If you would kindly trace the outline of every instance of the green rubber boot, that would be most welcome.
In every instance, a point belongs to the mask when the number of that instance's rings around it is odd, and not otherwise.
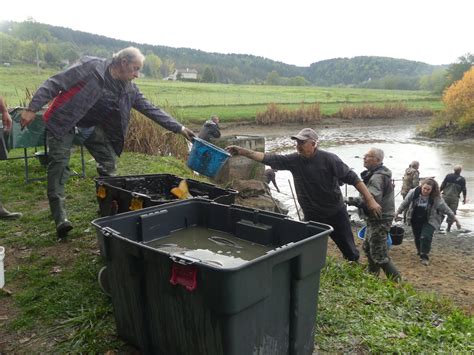
[[[389,263],[385,263],[380,265],[387,277],[388,278],[395,282],[399,282],[401,281],[401,277],[400,273],[392,261],[387,262]]]

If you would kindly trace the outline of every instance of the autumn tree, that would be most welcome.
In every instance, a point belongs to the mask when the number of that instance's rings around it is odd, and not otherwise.
[[[453,123],[461,129],[463,129],[474,126],[474,66],[471,66],[470,70],[466,72],[461,80],[457,81],[446,90],[443,96],[443,101],[445,105],[445,111],[448,122]]]
[[[152,53],[148,54],[147,53],[145,60],[143,69],[143,73],[148,77],[155,78],[159,78],[160,76],[160,68],[162,64],[161,58]]]

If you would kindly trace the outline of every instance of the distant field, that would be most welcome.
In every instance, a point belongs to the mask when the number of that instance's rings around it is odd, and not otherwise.
[[[268,103],[276,103],[291,108],[296,107],[303,103],[308,104],[319,103],[323,114],[331,114],[337,111],[342,105],[395,103],[400,102],[413,109],[423,109],[440,110],[443,106],[439,96],[423,91],[401,91],[346,88],[302,87],[212,84],[202,83],[174,82],[146,79],[138,79],[137,83],[143,93],[153,102],[161,106],[172,106],[180,120],[199,122],[206,119],[212,114],[218,114],[223,121],[242,120],[254,120],[256,112],[265,110]],[[41,69],[38,74],[35,66],[14,66],[8,67],[0,67],[0,95],[4,96],[9,106],[21,105],[25,100],[27,90],[34,91],[46,78],[59,71],[50,69],[46,70]]]

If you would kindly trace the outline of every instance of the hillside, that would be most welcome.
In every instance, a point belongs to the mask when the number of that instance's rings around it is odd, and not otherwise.
[[[337,58],[313,63],[308,67],[299,67],[257,56],[250,55],[211,53],[189,48],[179,48],[130,42],[61,27],[27,21],[21,23],[4,21],[0,23],[0,42],[2,46],[0,53],[0,61],[12,63],[35,63],[37,59],[46,65],[60,66],[72,61],[83,55],[91,55],[107,57],[120,49],[131,45],[139,48],[146,54],[154,54],[161,59],[160,75],[165,78],[176,68],[190,68],[198,70],[201,81],[205,72],[209,75],[202,81],[240,84],[305,85],[332,86],[336,85],[400,89],[418,89],[420,75],[430,75],[438,66],[408,60],[380,57]]]
[[[403,82],[404,87],[397,86],[398,89],[416,89],[413,78],[418,78],[423,75],[429,75],[436,69],[440,67],[431,65],[425,63],[393,58],[383,57],[378,57],[361,56],[352,58],[340,58],[322,61],[311,64],[307,74],[310,81],[316,85],[321,86],[344,85],[353,85],[378,88],[377,84],[384,80],[392,80],[395,85]]]

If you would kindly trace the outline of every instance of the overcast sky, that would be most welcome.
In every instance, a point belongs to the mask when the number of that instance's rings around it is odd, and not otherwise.
[[[431,64],[449,64],[455,62],[459,56],[474,52],[474,0],[272,0],[223,0],[119,1],[101,0],[61,1],[39,0],[4,0],[0,8],[0,20],[24,21],[30,16],[39,22],[141,43],[198,49],[208,52],[251,54],[294,65],[307,66],[314,62],[338,57],[371,56],[383,56],[420,61]]]

